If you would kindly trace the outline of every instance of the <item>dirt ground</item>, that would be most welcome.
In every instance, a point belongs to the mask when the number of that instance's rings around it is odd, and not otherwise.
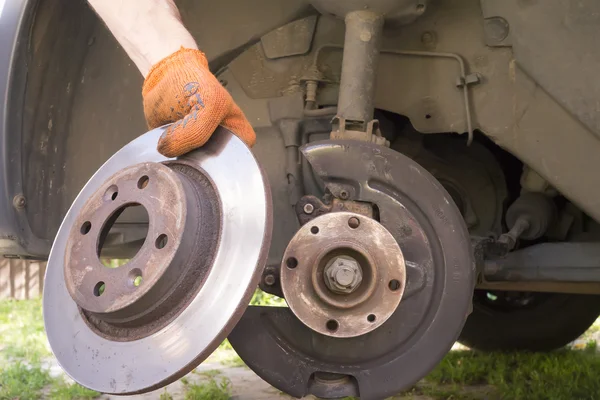
[[[217,362],[209,360],[197,367],[195,372],[187,376],[191,382],[203,383],[208,378],[202,373],[209,372],[212,377],[215,373],[214,379],[218,380],[223,377],[227,378],[231,383],[231,400],[273,400],[294,399],[271,386],[264,381],[248,368],[244,366],[225,366]],[[142,395],[130,396],[113,396],[103,395],[98,399],[109,400],[145,400],[158,399],[165,389],[161,389],[156,391]],[[186,386],[180,380],[166,387],[166,391],[172,396],[173,400],[185,399],[186,391]],[[394,397],[394,399],[429,400],[434,400],[433,397],[409,394],[407,395]],[[315,396],[307,396],[302,400],[316,400]],[[220,350],[222,353],[227,351]],[[217,375],[215,371],[219,371]]]
[[[265,382],[252,371],[246,367],[224,366],[218,363],[207,362],[199,366],[196,370],[198,373],[187,375],[192,382],[202,382],[206,380],[205,376],[201,375],[202,372],[211,371],[220,371],[215,380],[224,377],[229,379],[231,383],[231,398],[238,400],[255,400],[262,399],[269,400],[292,399],[292,397],[285,395]],[[122,397],[123,396],[102,396],[101,399],[124,400],[158,399],[163,392],[164,394],[165,388],[143,395]],[[166,387],[167,392],[176,400],[185,398],[186,390],[185,386],[180,380]],[[306,399],[315,399],[312,396]]]

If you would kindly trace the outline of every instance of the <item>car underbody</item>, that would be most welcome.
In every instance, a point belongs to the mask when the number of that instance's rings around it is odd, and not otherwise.
[[[272,236],[260,280],[261,290],[286,299],[289,307],[248,307],[228,336],[233,346],[255,372],[278,389],[295,396],[382,398],[408,386],[432,369],[456,339],[480,350],[513,349],[548,350],[563,346],[587,329],[600,314],[600,184],[600,139],[599,82],[600,55],[594,40],[600,36],[600,2],[565,0],[417,0],[379,1],[223,0],[218,2],[178,0],[183,20],[210,61],[211,69],[238,103],[258,135],[253,152],[270,184]],[[142,76],[85,1],[17,0],[0,9],[0,69],[4,108],[0,110],[2,185],[0,204],[0,251],[5,257],[46,259],[62,222],[79,192],[106,160],[146,130],[141,101]],[[149,236],[147,209],[125,206],[103,231],[97,258],[133,259]],[[338,296],[362,296],[360,289],[381,278],[374,270],[388,264],[384,290],[374,286],[371,297],[351,310],[337,305]],[[344,285],[332,277],[319,286],[312,275],[299,273],[302,264],[316,264],[319,275],[351,270],[352,278]],[[157,387],[149,384],[145,389],[117,388],[108,392],[134,392]],[[354,243],[357,230],[365,237],[378,239]],[[328,245],[337,250],[317,257]],[[319,301],[308,304],[298,293]]]

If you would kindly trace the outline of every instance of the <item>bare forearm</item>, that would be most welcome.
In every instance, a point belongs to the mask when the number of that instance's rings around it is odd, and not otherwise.
[[[98,14],[138,68],[145,78],[151,66],[183,47],[197,50],[197,44],[183,24],[178,10],[173,0],[89,0],[90,4]]]

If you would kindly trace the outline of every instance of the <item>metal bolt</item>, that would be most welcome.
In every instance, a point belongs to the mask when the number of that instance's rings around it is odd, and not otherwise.
[[[347,191],[346,190],[342,190],[339,195],[341,199],[346,200],[344,199],[348,199],[349,195]]]
[[[264,277],[264,282],[267,286],[271,286],[275,284],[276,279],[274,275],[273,274],[269,274]]]
[[[346,287],[352,283],[354,279],[355,275],[354,271],[351,268],[347,267],[343,267],[341,268],[336,270],[334,274],[333,279],[340,285],[344,287]]]
[[[26,198],[21,194],[17,194],[13,199],[13,206],[18,209],[22,209],[25,208],[26,204]]]
[[[492,17],[484,20],[484,33],[485,31],[487,45],[500,45],[508,37],[509,33],[509,24],[504,18],[500,17]]]
[[[362,281],[362,270],[358,262],[354,258],[347,256],[338,256],[329,261],[324,270],[324,277],[326,285],[332,292],[340,294],[348,294],[354,292],[359,286]]]
[[[515,246],[518,239],[522,234],[530,228],[530,224],[529,219],[525,216],[520,216],[515,222],[513,226],[509,232],[502,234],[498,240],[499,243],[507,244],[508,250],[512,250]]]
[[[314,206],[312,204],[308,203],[304,205],[303,210],[305,214],[312,214],[314,210]]]
[[[313,80],[309,80],[307,81],[306,82],[306,101],[309,102],[316,102],[317,90],[318,86],[318,82]]]
[[[421,42],[427,47],[435,47],[436,37],[434,33],[430,31],[427,31],[422,34],[421,38]]]

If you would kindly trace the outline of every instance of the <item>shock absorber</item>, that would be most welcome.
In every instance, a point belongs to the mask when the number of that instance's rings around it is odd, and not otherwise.
[[[338,112],[333,121],[332,139],[343,138],[371,141],[381,144],[386,144],[386,140],[381,136],[377,121],[373,119],[374,111],[374,99],[377,67],[380,54],[380,46],[384,20],[383,16],[369,10],[350,11],[345,17],[346,28],[343,55],[341,78],[338,102]]]
[[[386,20],[392,20],[397,23],[408,22],[413,20],[425,11],[427,0],[312,0],[313,6],[323,13],[333,14],[344,19],[346,26],[337,113],[332,122],[333,126],[330,138],[335,139],[351,139],[372,142],[389,147],[389,143],[382,135],[374,115],[374,102],[377,70],[381,47],[383,27]]]

